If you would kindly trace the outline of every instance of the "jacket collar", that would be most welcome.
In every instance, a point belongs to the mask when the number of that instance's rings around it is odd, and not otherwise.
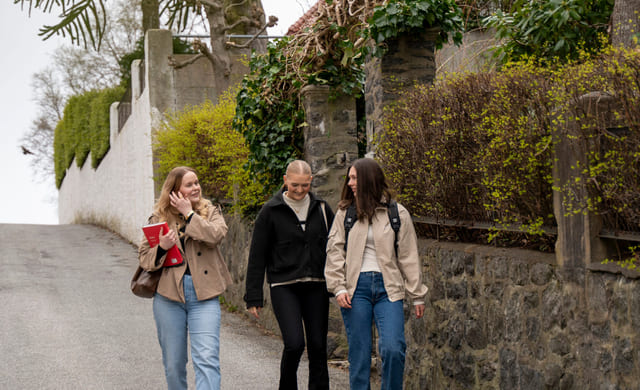
[[[284,194],[285,190],[284,188],[280,190],[273,196],[273,201],[269,202],[271,207],[274,207],[285,206],[289,207],[284,200]],[[307,194],[309,194],[310,200],[309,209],[311,209],[314,204],[318,201],[318,199],[311,191]]]

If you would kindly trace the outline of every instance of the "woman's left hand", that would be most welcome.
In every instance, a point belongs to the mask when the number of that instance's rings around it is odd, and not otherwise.
[[[172,191],[169,195],[170,199],[170,204],[178,210],[182,215],[187,216],[192,210],[192,206],[190,201],[183,196],[181,192],[178,191],[177,193]]]
[[[414,305],[415,314],[418,319],[422,317],[424,315],[425,309],[425,305],[423,304],[417,304],[419,305]]]

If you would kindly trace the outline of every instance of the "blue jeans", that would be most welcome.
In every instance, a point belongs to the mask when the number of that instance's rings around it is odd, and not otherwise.
[[[195,372],[196,390],[219,390],[221,381],[219,351],[219,344],[221,313],[218,297],[198,302],[191,276],[186,274],[183,278],[184,295],[186,303],[172,301],[156,293],[153,300],[153,311],[157,329],[158,338],[162,351],[165,374],[169,390],[187,390],[187,378],[186,365],[188,360],[187,349],[187,332],[191,342],[191,353]]]
[[[382,372],[381,389],[386,390],[394,389],[402,390],[406,346],[404,334],[404,313],[402,300],[391,302],[388,298],[384,285],[382,274],[377,272],[363,272],[359,276],[355,292],[351,300],[351,309],[341,309],[347,335],[349,347],[349,362],[350,390],[370,390],[370,376],[372,341],[372,323],[374,320],[379,336],[379,352],[382,362]]]

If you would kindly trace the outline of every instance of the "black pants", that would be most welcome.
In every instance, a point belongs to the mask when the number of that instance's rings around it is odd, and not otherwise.
[[[309,363],[309,390],[329,390],[329,382],[327,360],[327,341],[329,300],[325,282],[301,282],[293,284],[271,287],[271,299],[274,312],[279,324],[284,344],[280,370],[280,390],[286,390],[297,389],[297,371],[302,354],[305,348],[305,334],[306,332],[307,351]]]

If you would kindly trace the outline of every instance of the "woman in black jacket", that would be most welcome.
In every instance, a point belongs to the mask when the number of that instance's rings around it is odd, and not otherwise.
[[[333,213],[326,203],[310,192],[312,178],[310,166],[303,160],[295,160],[288,165],[282,189],[263,206],[255,222],[248,263],[245,299],[248,311],[257,318],[263,305],[263,285],[265,270],[270,288],[272,306],[280,327],[284,345],[281,364],[279,389],[297,389],[297,370],[305,345],[305,332],[309,364],[309,389],[330,389],[327,364],[327,341],[329,298],[324,277],[327,236],[333,220]]]

